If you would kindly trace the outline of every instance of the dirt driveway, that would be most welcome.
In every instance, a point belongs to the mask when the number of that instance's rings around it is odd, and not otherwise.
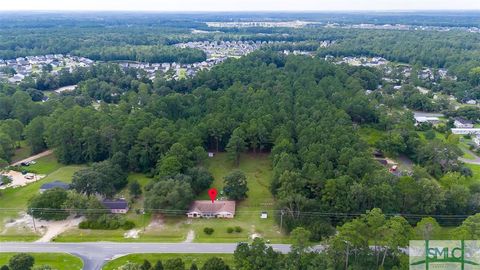
[[[52,150],[49,150],[42,152],[38,154],[34,155],[22,160],[16,162],[10,165],[13,166],[17,166],[24,162],[30,162],[42,157],[47,156],[53,153],[53,151]]]
[[[45,175],[39,175],[31,173],[24,175],[21,173],[16,171],[10,170],[12,171],[2,172],[1,174],[11,178],[12,182],[9,184],[0,186],[0,189],[5,189],[11,187],[15,188],[17,187],[21,187],[27,185],[27,184],[35,182],[45,177]]]

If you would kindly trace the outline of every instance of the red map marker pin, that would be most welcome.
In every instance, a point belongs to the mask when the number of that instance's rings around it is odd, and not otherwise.
[[[208,190],[208,194],[212,202],[213,204],[216,198],[217,194],[218,193],[216,188],[212,188]]]

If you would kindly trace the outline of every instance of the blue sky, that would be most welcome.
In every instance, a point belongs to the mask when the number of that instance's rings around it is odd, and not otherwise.
[[[0,10],[118,10],[155,11],[256,11],[274,10],[281,11],[320,11],[343,10],[443,10],[447,9],[464,10],[480,10],[480,0],[12,0],[2,0],[0,6]]]

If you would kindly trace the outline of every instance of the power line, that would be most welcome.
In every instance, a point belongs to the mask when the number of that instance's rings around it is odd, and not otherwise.
[[[265,211],[272,213],[276,213],[279,215],[306,216],[348,218],[358,217],[367,214],[365,213],[356,213],[334,212],[306,211],[288,211],[285,209],[278,209],[262,210],[244,210],[236,211],[236,213],[259,213]],[[100,213],[110,213],[110,209],[92,208],[86,208],[82,209],[68,208],[63,209],[51,208],[0,208],[0,212],[19,212],[23,211],[27,212],[31,211],[54,212],[77,212]],[[415,218],[431,217],[443,219],[464,219],[472,215],[456,215],[434,214],[422,214],[400,213],[383,213],[385,216],[390,217],[400,216],[404,217]],[[143,211],[148,212],[187,214],[188,210],[178,209],[144,208]]]

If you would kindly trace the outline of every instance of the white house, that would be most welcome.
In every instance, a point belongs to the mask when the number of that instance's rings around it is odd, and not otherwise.
[[[193,202],[188,212],[187,213],[187,217],[192,218],[233,218],[235,214],[235,205],[236,205],[235,201],[214,201],[214,202],[207,200],[198,200]]]
[[[427,123],[436,124],[440,122],[440,119],[438,117],[426,116],[415,116],[414,119],[415,117],[416,124]]]
[[[465,118],[456,118],[454,121],[454,126],[457,128],[473,128],[473,126],[474,126],[472,121],[464,119]]]
[[[453,134],[462,135],[466,135],[470,134],[471,135],[475,135],[480,134],[480,128],[452,128],[451,130]]]

